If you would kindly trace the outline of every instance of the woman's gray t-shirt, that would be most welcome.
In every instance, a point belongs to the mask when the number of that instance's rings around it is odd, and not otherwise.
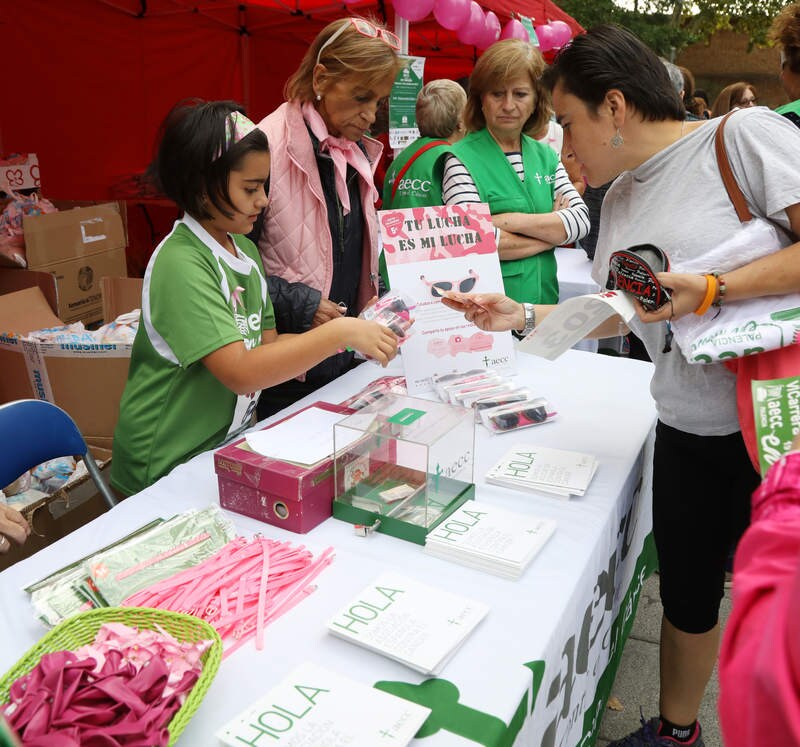
[[[603,203],[598,241],[592,272],[594,280],[604,287],[608,277],[609,256],[613,251],[651,242],[665,251],[673,264],[701,255],[740,229],[740,223],[721,180],[714,150],[714,136],[720,120],[712,120],[675,142],[632,171],[622,173],[609,190]],[[762,106],[736,112],[725,125],[725,144],[734,175],[752,211],[788,229],[789,223],[785,208],[800,202],[800,131],[787,120]],[[666,323],[644,324],[635,318],[630,326],[643,341],[656,368],[651,385],[660,420],[677,429],[699,435],[725,435],[739,430],[735,393],[735,376],[721,364],[688,364],[677,345],[673,343],[671,352],[663,353]]]

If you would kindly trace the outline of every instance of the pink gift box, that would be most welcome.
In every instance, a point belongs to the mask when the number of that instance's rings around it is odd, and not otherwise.
[[[219,485],[220,505],[227,509],[296,533],[306,533],[332,515],[332,503],[334,495],[334,462],[333,455],[310,466],[301,465],[275,459],[254,452],[243,438],[216,451],[214,455],[214,463]],[[321,401],[308,405],[344,415],[351,414],[353,409]],[[284,422],[295,414],[277,422]]]

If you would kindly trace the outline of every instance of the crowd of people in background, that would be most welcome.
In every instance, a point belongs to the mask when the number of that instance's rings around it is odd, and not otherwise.
[[[798,290],[800,281],[800,106],[800,2],[777,15],[770,36],[780,51],[780,78],[790,101],[773,112],[759,104],[757,87],[744,80],[725,86],[711,104],[688,70],[658,57],[631,33],[614,26],[600,26],[574,38],[548,68],[535,45],[515,39],[496,42],[479,56],[466,87],[448,79],[427,82],[416,101],[420,138],[396,155],[377,189],[374,176],[383,148],[371,134],[401,67],[400,39],[381,23],[356,17],[337,20],[319,32],[285,87],[285,103],[259,122],[252,122],[236,102],[182,101],[165,120],[152,172],[162,191],[179,205],[185,215],[154,253],[147,268],[142,316],[114,441],[112,483],[125,496],[139,491],[199,452],[210,449],[252,422],[260,390],[259,419],[276,412],[357,365],[356,350],[386,365],[398,351],[394,332],[356,317],[389,282],[380,281],[376,202],[395,208],[487,202],[494,223],[505,292],[443,299],[482,329],[527,331],[551,312],[559,300],[554,247],[573,244],[593,261],[593,277],[605,286],[611,250],[644,243],[667,247],[675,260],[700,256],[741,227],[719,175],[712,141],[723,116],[734,110],[724,137],[735,177],[754,213],[783,227],[787,243],[775,253],[727,273],[714,294],[706,276],[671,272],[657,276],[672,293],[670,303],[652,312],[640,306],[631,326],[655,366],[651,389],[658,411],[654,464],[653,515],[664,614],[661,631],[660,713],[616,745],[704,745],[697,711],[715,664],[720,640],[719,609],[728,550],[739,542],[734,579],[735,607],[722,648],[722,726],[727,745],[800,745],[800,651],[795,623],[800,595],[797,542],[800,532],[800,440],[751,498],[760,481],[745,450],[736,405],[736,375],[722,365],[692,366],[669,346],[670,323],[705,306]],[[12,509],[1,508],[0,533],[20,543],[28,527]],[[616,317],[593,332],[596,336],[618,333]]]

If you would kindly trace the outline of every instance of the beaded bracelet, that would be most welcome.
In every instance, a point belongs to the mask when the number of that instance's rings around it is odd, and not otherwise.
[[[704,315],[709,309],[716,294],[718,283],[717,278],[712,274],[705,274],[706,283],[706,292],[703,300],[694,313],[699,316]]]
[[[726,283],[724,279],[720,273],[714,271],[713,276],[717,279],[718,287],[718,294],[716,299],[712,305],[718,308],[722,307],[724,301],[724,297],[727,289]]]

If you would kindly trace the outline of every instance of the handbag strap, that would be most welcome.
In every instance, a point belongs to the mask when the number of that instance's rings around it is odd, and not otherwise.
[[[449,145],[449,141],[442,139],[434,140],[420,147],[411,157],[396,176],[392,188],[391,197],[393,202],[398,187],[403,176],[414,162],[414,161],[428,150],[434,147],[442,145]]]
[[[752,220],[752,215],[745,198],[734,176],[725,146],[723,133],[726,122],[736,109],[724,115],[717,129],[715,136],[715,149],[718,166],[724,185],[739,219],[743,223]]]

